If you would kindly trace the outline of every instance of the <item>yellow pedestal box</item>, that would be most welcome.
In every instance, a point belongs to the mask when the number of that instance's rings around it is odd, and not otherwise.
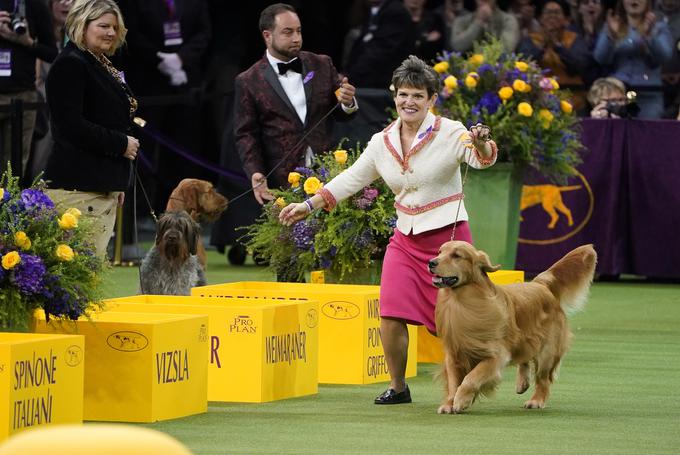
[[[418,362],[431,363],[441,363],[443,360],[443,353],[440,339],[432,335],[424,326],[418,327]],[[524,281],[524,272],[513,270],[502,270],[488,274],[492,282],[498,285],[520,283]]]
[[[144,295],[106,300],[106,310],[116,312],[136,311],[191,314],[207,314],[209,318],[210,358],[208,369],[208,401],[247,402],[265,402],[314,394],[318,393],[318,302],[314,300],[299,300],[292,302],[288,300],[201,299],[196,297]]]
[[[45,321],[44,314],[36,318],[36,332],[49,333],[78,333],[85,336],[84,420],[131,422],[151,422],[207,412],[208,317],[204,315],[197,316],[142,313],[100,313],[92,315],[92,321],[82,318],[77,321]]]
[[[385,359],[380,337],[379,294],[379,286],[262,282],[237,282],[193,288],[192,295],[200,298],[221,299],[245,298],[254,300],[266,298],[289,299],[308,299],[319,300],[319,382],[338,384],[366,384],[380,382],[389,380],[389,372]],[[417,373],[417,331],[415,326],[409,326],[410,341],[406,377],[414,377]]]
[[[83,423],[84,336],[54,335],[0,332],[0,441],[15,433],[34,426],[56,424]]]

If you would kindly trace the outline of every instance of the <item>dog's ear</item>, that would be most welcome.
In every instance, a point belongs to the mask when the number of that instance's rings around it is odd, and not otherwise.
[[[489,272],[493,272],[497,271],[502,267],[499,265],[492,265],[489,256],[485,252],[481,251],[477,251],[477,259],[476,263],[480,268],[484,272],[488,273]]]
[[[200,225],[191,218],[187,222],[187,231],[186,236],[188,244],[190,254],[195,255],[197,254],[197,242],[200,241],[200,236],[201,232]]]
[[[163,235],[163,233],[167,227],[166,225],[167,223],[167,218],[164,212],[159,218],[156,222],[156,224],[155,245],[159,245],[162,239]]]

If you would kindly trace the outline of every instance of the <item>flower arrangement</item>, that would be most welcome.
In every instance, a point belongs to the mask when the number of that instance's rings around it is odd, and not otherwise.
[[[70,208],[60,212],[49,197],[44,193],[44,181],[38,180],[29,188],[21,190],[17,179],[9,170],[0,177],[0,330],[26,330],[33,311],[40,308],[45,311],[46,317],[66,318],[75,320],[100,300],[99,287],[106,264],[104,259],[94,255],[94,247],[90,242],[92,226],[81,214],[78,209]]]
[[[553,78],[534,61],[513,53],[505,53],[501,42],[493,37],[482,42],[476,43],[472,55],[466,58],[459,53],[445,53],[433,67],[440,76],[443,83],[435,108],[439,115],[463,122],[468,128],[478,122],[491,126],[493,138],[499,146],[499,161],[509,161],[520,167],[532,169],[553,180],[562,181],[574,173],[574,169],[581,161],[579,153],[582,148],[577,118],[569,101],[570,92],[560,89],[558,81]]]
[[[360,154],[358,147],[354,150],[338,150],[318,156],[310,168],[298,168],[288,176],[289,187],[271,190],[277,199],[265,205],[263,214],[256,223],[248,227],[247,245],[255,255],[268,262],[271,268],[278,273],[285,269],[287,278],[299,279],[312,270],[325,269],[330,277],[327,281],[352,282],[352,277],[369,268],[374,257],[381,257],[396,224],[396,215],[392,193],[382,180],[378,180],[355,195],[340,203],[332,211],[316,210],[305,219],[289,227],[281,225],[277,218],[282,208],[293,202],[302,202],[354,162]]]

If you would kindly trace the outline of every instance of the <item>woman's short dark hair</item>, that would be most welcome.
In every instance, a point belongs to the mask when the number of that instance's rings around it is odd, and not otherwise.
[[[267,7],[261,12],[259,22],[259,28],[261,32],[266,30],[270,31],[275,28],[275,17],[279,14],[285,12],[291,12],[297,14],[297,13],[293,6],[283,3],[277,3]]]
[[[394,72],[392,78],[392,83],[395,94],[399,88],[407,86],[419,89],[425,89],[429,97],[440,91],[440,79],[438,75],[430,65],[414,55],[409,55]]]

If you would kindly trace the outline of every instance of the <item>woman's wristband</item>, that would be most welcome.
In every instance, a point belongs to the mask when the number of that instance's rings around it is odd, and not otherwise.
[[[311,200],[312,199],[306,199],[304,202],[306,205],[308,209],[309,213],[311,213],[312,212],[314,208],[312,203]]]

